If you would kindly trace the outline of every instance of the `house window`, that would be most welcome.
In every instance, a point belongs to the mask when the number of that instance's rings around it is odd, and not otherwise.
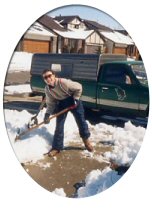
[[[75,30],[76,29],[79,29],[79,25],[74,25]]]

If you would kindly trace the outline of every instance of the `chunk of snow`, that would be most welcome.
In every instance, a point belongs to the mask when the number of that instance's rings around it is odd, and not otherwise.
[[[63,188],[57,188],[52,192],[60,196],[65,197],[66,197],[66,193],[65,193]]]
[[[120,179],[121,177],[117,172],[108,167],[107,167],[102,171],[99,170],[99,169],[91,171],[86,177],[85,182],[85,186],[79,188],[77,192],[77,195],[79,198],[91,196],[95,195],[109,188],[110,187]]]

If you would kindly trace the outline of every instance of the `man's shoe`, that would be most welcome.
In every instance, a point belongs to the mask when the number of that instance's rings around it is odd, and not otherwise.
[[[91,143],[89,139],[83,139],[84,144],[86,148],[89,152],[93,152],[94,150],[93,145],[92,147]]]
[[[56,149],[52,149],[48,154],[49,157],[53,157],[57,155],[60,151]]]

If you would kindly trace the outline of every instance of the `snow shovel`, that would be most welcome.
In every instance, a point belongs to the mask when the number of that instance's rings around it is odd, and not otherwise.
[[[46,97],[43,97],[42,101],[38,110],[36,114],[37,115],[35,115],[32,117],[27,125],[27,126],[30,130],[30,128],[37,125],[38,124],[38,120],[37,117],[40,111],[41,110],[42,110],[46,102]]]
[[[26,130],[22,132],[20,132],[20,128],[15,138],[15,141],[20,140],[18,139],[22,139],[20,138],[25,135],[31,131],[38,128],[39,127],[44,124],[44,120],[43,122],[41,122],[38,124],[30,128],[29,128]],[[67,112],[75,108],[76,106],[77,105],[73,105],[69,107],[53,115],[49,117],[49,121],[50,120],[59,116],[66,112]]]

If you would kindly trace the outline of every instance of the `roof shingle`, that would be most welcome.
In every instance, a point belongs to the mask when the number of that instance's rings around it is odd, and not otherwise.
[[[53,29],[61,31],[66,31],[61,25],[54,21],[54,19],[47,15],[45,15],[41,17],[36,21],[38,22],[47,28],[51,30],[55,30]]]
[[[112,29],[108,27],[98,23],[95,21],[87,20],[83,20],[83,21],[88,28],[88,29],[92,29],[106,31],[112,31]]]
[[[70,23],[72,20],[76,18],[80,20],[81,22],[81,18],[77,15],[73,15],[71,16],[56,16],[55,19],[56,20],[60,22],[62,23],[60,24],[64,24],[62,25]]]

